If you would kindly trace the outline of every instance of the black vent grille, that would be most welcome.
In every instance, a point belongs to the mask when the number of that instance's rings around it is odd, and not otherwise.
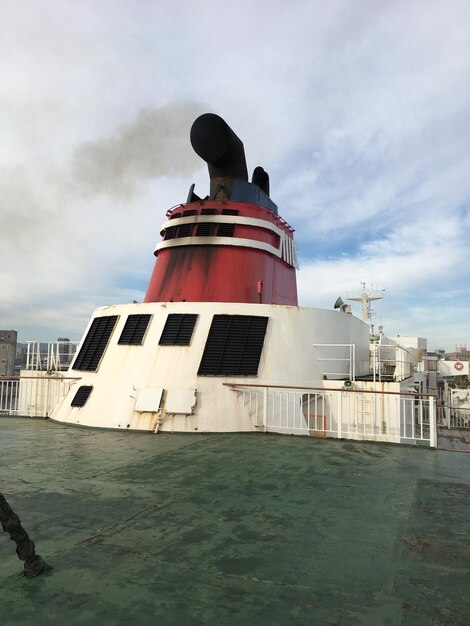
[[[141,345],[150,320],[151,314],[136,314],[134,315],[129,315],[123,330],[117,344],[136,345]]]
[[[233,237],[235,228],[235,224],[220,224],[218,227],[217,235],[223,237]]]
[[[84,406],[87,400],[91,393],[93,386],[80,386],[71,402],[71,407],[80,407]]]
[[[215,215],[217,214],[217,210],[213,208],[205,208],[201,210],[201,215]]]
[[[192,223],[185,223],[178,226],[177,235],[176,235],[178,238],[183,237],[188,237],[191,235]]]
[[[170,220],[179,218],[181,217],[181,213],[175,213],[170,216]]]
[[[165,230],[164,239],[167,240],[175,238],[176,236],[177,228],[179,227],[173,226],[169,227],[168,226]]]
[[[209,236],[212,234],[212,230],[213,224],[211,223],[201,223],[197,225],[197,226],[195,234],[197,236]]]
[[[262,350],[268,321],[268,317],[235,315],[215,315],[213,319],[199,368],[198,375],[213,376],[234,376],[238,375],[251,376],[257,375]]]
[[[190,343],[197,317],[197,314],[170,314],[167,318],[162,334],[160,338],[159,345],[189,345]]]
[[[187,210],[183,211],[183,217],[186,216],[193,216],[197,214],[197,211],[195,210]]]
[[[81,348],[75,360],[72,369],[86,371],[96,371],[107,345],[112,332],[115,326],[118,316],[105,316],[94,319]]]
[[[235,229],[235,224],[220,224],[218,227],[217,234],[218,236],[227,237],[233,237]],[[222,209],[222,215],[237,216],[239,212],[234,209]]]

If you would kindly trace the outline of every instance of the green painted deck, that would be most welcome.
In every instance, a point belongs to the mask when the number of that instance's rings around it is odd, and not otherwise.
[[[0,623],[4,626],[22,624],[47,625],[168,625],[342,624],[466,625],[470,623],[469,523],[470,515],[470,454],[401,446],[258,434],[152,435],[69,428],[49,421],[0,417],[0,488],[36,544],[37,550],[54,568],[49,574],[31,580],[19,576],[22,566],[6,533],[0,533]]]

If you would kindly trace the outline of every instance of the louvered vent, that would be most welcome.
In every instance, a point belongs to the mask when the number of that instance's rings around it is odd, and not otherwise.
[[[235,228],[235,224],[220,224],[217,231],[217,235],[221,237],[233,237]]]
[[[150,320],[151,314],[137,314],[135,315],[129,315],[123,330],[117,344],[136,345],[141,345]]]
[[[91,393],[93,386],[80,386],[71,402],[71,407],[80,407],[84,406],[87,400]]]
[[[176,237],[177,229],[179,227],[173,226],[169,227],[168,226],[165,230],[164,239],[167,240],[172,239]]]
[[[212,230],[213,224],[209,223],[201,223],[197,225],[195,235],[198,236],[210,236],[212,232]]]
[[[197,314],[170,314],[167,318],[162,334],[160,338],[159,345],[189,345],[190,343],[197,317]]]
[[[198,375],[213,376],[234,376],[238,375],[251,376],[257,375],[262,350],[268,321],[268,317],[235,315],[214,315],[199,368]]]
[[[85,339],[72,367],[73,370],[92,371],[96,371],[107,345],[112,332],[115,326],[118,316],[105,316],[95,318],[92,323]]]
[[[180,238],[183,237],[188,237],[191,235],[192,223],[185,223],[180,225],[179,224],[176,237]]]
[[[217,231],[217,235],[223,237],[233,237],[235,229],[235,224],[220,224]],[[232,209],[222,209],[222,215],[238,216],[238,210]]]
[[[201,211],[201,215],[215,215],[217,214],[217,210],[213,208],[203,208]]]

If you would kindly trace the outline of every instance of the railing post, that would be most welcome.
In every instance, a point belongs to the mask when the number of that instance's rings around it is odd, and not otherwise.
[[[431,395],[429,398],[429,412],[430,434],[430,447],[437,448],[437,430],[436,411],[435,398]]]
[[[342,439],[342,406],[343,394],[342,390],[339,390],[339,395],[338,393],[339,401],[338,399],[339,404],[338,409],[338,424],[337,428],[338,438]],[[330,397],[331,399],[331,394]]]
[[[351,345],[352,349],[352,381],[355,382],[356,370],[356,345],[354,344]]]
[[[263,431],[267,433],[267,420],[268,400],[268,387],[263,388]]]

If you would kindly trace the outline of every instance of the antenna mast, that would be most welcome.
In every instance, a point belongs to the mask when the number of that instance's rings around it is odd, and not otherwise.
[[[370,324],[371,328],[371,333],[373,332],[372,315],[374,312],[370,306],[370,302],[382,299],[384,298],[384,289],[380,290],[374,290],[366,291],[366,282],[361,282],[362,288],[361,294],[357,295],[351,295],[347,297],[347,300],[352,301],[356,301],[361,303],[362,318],[364,322]]]

